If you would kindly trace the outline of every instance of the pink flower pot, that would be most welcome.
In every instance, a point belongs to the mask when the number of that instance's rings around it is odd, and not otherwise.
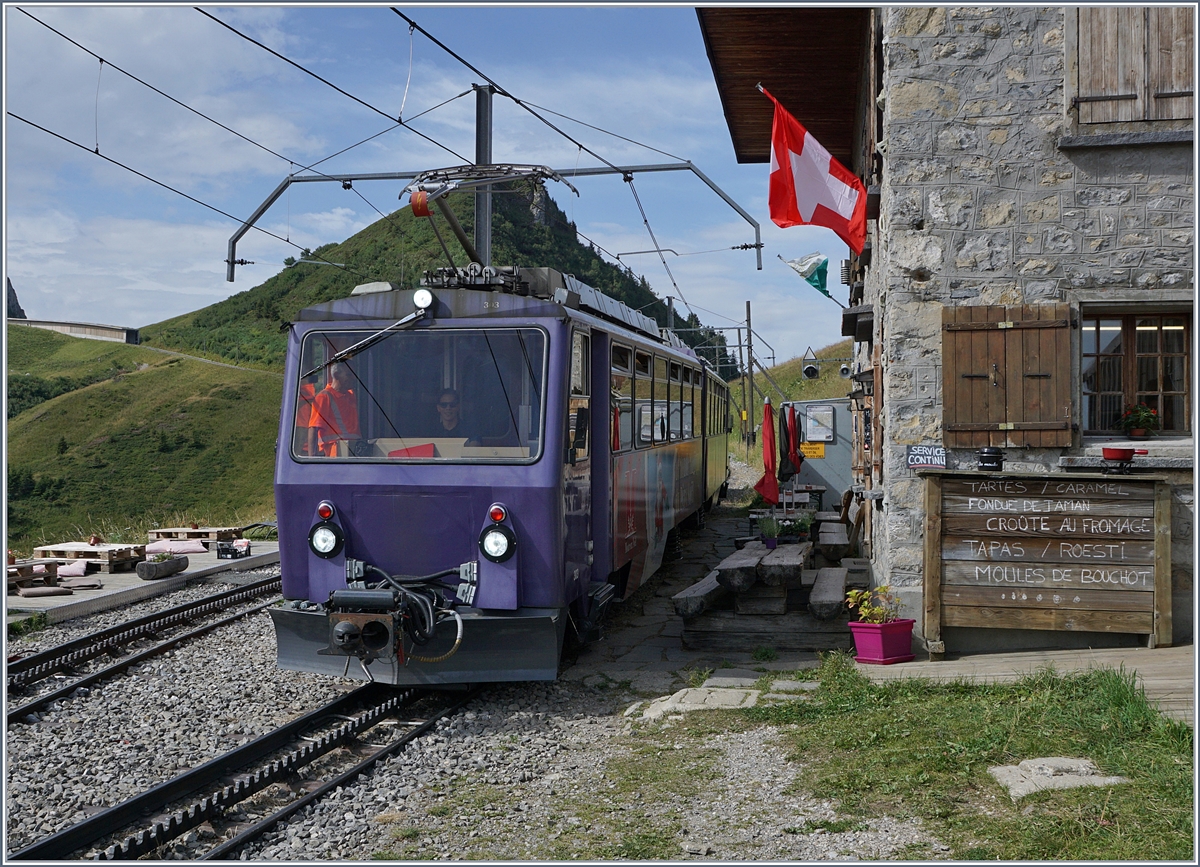
[[[853,635],[857,654],[855,661],[866,664],[879,664],[884,665],[913,660],[915,656],[911,651],[912,631],[916,620],[910,619],[900,619],[886,623],[868,623],[852,621],[848,624]]]

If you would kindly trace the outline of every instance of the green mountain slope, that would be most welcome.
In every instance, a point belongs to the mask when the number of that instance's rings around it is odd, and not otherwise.
[[[281,327],[305,307],[348,295],[356,284],[385,280],[410,288],[416,285],[423,271],[449,264],[429,219],[414,217],[410,208],[404,207],[341,243],[327,245],[302,258],[318,258],[347,267],[299,262],[255,287],[206,308],[140,329],[140,339],[146,344],[273,370],[281,370],[286,343]],[[653,294],[646,280],[605,262],[595,250],[578,242],[574,227],[544,190],[520,187],[493,195],[492,261],[500,265],[553,266],[666,324],[667,306]],[[473,195],[463,193],[450,196],[448,202],[469,236],[474,234]],[[456,265],[463,266],[469,261],[440,214],[435,217],[437,228]],[[724,345],[719,333],[687,332],[681,336],[694,346],[703,342]],[[693,317],[685,324],[677,312],[676,328],[696,328],[702,324]]]
[[[103,374],[102,379],[36,404],[8,420],[8,546],[24,553],[43,542],[78,540],[97,530],[113,541],[145,541],[145,531],[154,524],[174,524],[192,516],[207,523],[249,523],[273,515],[272,470],[282,382],[278,375],[258,370],[241,370],[179,357],[141,347],[74,338],[34,328],[9,325],[9,382],[25,378],[88,380]]]

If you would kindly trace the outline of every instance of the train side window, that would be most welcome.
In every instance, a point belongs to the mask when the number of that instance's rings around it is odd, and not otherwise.
[[[610,377],[610,395],[612,419],[611,447],[614,452],[627,450],[633,447],[633,430],[634,426],[632,353],[629,348],[613,344]]]
[[[696,379],[694,371],[686,367],[683,372],[683,438],[688,439],[695,437],[695,389]]]
[[[680,439],[682,428],[682,369],[680,364],[675,362],[669,362],[669,390],[668,413],[669,441],[675,441]]]
[[[640,447],[649,445],[652,441],[652,358],[649,353],[635,352],[635,405],[637,416],[637,439],[636,444]]]
[[[668,409],[668,381],[667,359],[661,356],[655,356],[654,365],[653,415],[652,419],[653,439],[655,443],[666,442],[668,437],[667,419]]]
[[[576,331],[572,337],[570,380],[570,398],[568,404],[568,423],[567,445],[569,453],[568,462],[573,463],[588,459],[590,451],[588,432],[590,421],[590,337],[586,332]]]

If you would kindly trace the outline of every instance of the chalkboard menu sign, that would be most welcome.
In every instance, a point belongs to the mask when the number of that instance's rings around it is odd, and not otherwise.
[[[949,471],[921,473],[926,479],[925,578],[925,635],[933,659],[942,652],[941,627],[950,626],[1133,633],[1147,635],[1149,647],[1171,643],[1170,570],[1170,487],[1165,481],[1137,476],[1065,474],[1027,475]]]

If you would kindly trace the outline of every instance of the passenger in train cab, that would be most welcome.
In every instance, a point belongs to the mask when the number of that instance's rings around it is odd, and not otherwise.
[[[356,393],[350,386],[352,378],[351,372],[344,364],[336,363],[329,367],[329,381],[326,387],[316,394],[309,427],[315,430],[317,452],[328,457],[337,456],[337,442],[355,440],[360,436]]]

